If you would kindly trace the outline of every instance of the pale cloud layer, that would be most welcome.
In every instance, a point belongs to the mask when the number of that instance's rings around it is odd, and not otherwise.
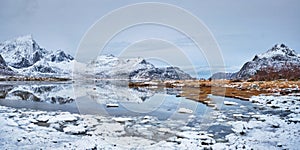
[[[200,19],[208,27],[215,37],[222,51],[226,66],[240,66],[246,61],[251,59],[255,54],[263,52],[277,43],[285,43],[290,47],[300,53],[300,45],[299,41],[300,37],[300,16],[299,7],[300,1],[296,0],[256,0],[248,1],[232,0],[228,1],[210,0],[202,0],[180,1],[168,0],[163,3],[174,4],[187,10]],[[0,0],[0,18],[1,22],[0,27],[0,42],[20,35],[31,34],[41,46],[51,50],[60,49],[65,50],[74,55],[78,45],[82,37],[89,28],[98,20],[106,14],[115,9],[142,1],[135,1],[117,0],[113,1],[107,0],[81,0],[77,1],[69,0],[53,0],[49,1],[39,0]],[[195,47],[184,37],[176,36],[167,30],[158,31],[152,30],[153,35],[166,39],[185,47],[185,51],[192,52]],[[120,37],[119,40],[113,40],[109,48],[113,49],[112,51],[118,51],[113,48],[124,48],[129,43],[126,40],[122,41]],[[145,31],[129,35],[124,35],[128,40],[137,39],[141,33],[149,36],[149,32]],[[204,57],[199,57],[198,66],[205,66]],[[178,19],[175,14],[173,19]]]

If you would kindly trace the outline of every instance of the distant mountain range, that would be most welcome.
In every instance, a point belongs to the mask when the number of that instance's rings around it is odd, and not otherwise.
[[[288,78],[294,74],[299,74],[297,73],[300,67],[300,55],[296,53],[293,49],[291,49],[284,44],[276,44],[275,46],[263,53],[255,56],[251,61],[246,62],[238,72],[232,73],[221,73],[223,72],[216,73],[212,75],[211,79],[238,79],[243,80],[253,78],[261,78],[258,76],[268,76],[266,75],[276,74],[273,79],[278,78]]]
[[[102,55],[97,57],[88,63],[84,64],[76,61],[73,57],[62,50],[52,51],[40,47],[30,34],[0,43],[0,74],[7,76],[45,77],[57,77],[72,78],[72,75],[81,77],[82,79],[92,77],[102,79],[113,79],[146,80],[164,80],[193,79],[190,75],[184,72],[177,67],[157,68],[152,64],[141,58],[122,59],[111,55]],[[75,65],[81,69],[76,68],[76,71],[72,72]]]
[[[120,79],[124,79],[128,78],[135,81],[141,80],[145,81],[146,80],[177,80],[192,79],[192,77],[188,74],[184,72],[177,67],[156,68],[154,65],[148,62],[144,59],[139,57],[138,58],[124,59],[118,58],[112,55],[102,55],[100,56],[88,63],[86,68],[90,68],[86,71],[90,74],[94,72],[96,78],[107,78]]]
[[[116,57],[112,55],[101,55],[96,57],[86,64],[78,62],[69,54],[66,53],[62,50],[51,51],[39,46],[37,42],[33,39],[31,35],[26,35],[0,43],[0,75],[5,76],[45,77],[70,78],[84,79],[87,78],[110,79],[122,79],[135,81],[144,80],[142,81],[157,80],[180,80],[194,79],[189,75],[177,67],[158,68],[144,59],[139,57],[137,58],[124,59]],[[285,78],[292,75],[297,77],[300,71],[300,55],[283,44],[276,44],[276,45],[264,53],[257,55],[250,61],[246,62],[238,72],[232,73],[224,73],[220,72],[212,75],[210,79],[243,79],[255,78],[260,79],[259,76],[264,76],[267,74],[276,74],[280,77]],[[75,65],[76,71],[73,71]]]

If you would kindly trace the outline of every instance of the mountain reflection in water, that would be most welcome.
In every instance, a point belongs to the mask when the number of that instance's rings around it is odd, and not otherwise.
[[[47,82],[2,82],[0,85],[0,101],[1,105],[19,108],[26,108],[50,111],[60,110],[86,114],[95,114],[119,116],[128,116],[151,115],[158,116],[161,118],[168,118],[178,112],[178,109],[183,107],[194,111],[192,113],[203,113],[207,106],[197,102],[189,100],[183,97],[179,97],[180,93],[182,93],[181,89],[174,88],[148,87],[142,87],[128,88],[128,82],[124,81],[102,81],[92,82],[80,81],[78,82],[63,82],[59,83]],[[185,117],[190,114],[180,114],[177,116]],[[107,107],[110,105],[115,107]],[[196,107],[201,107],[201,109]]]

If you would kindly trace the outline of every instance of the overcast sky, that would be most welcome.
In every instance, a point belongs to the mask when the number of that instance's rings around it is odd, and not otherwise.
[[[176,5],[188,11],[197,17],[207,26],[214,36],[220,47],[226,64],[229,67],[237,68],[242,66],[244,62],[252,59],[255,54],[261,53],[267,50],[277,43],[284,43],[299,53],[300,51],[300,0],[253,0],[249,1],[235,0],[196,0],[192,1],[172,0],[166,0],[164,3]],[[35,40],[43,47],[51,50],[62,49],[74,55],[81,39],[87,30],[103,16],[120,7],[143,1],[140,0],[136,1],[120,0],[75,0],[1,0],[0,3],[0,42],[21,35],[32,34]],[[127,41],[120,41],[116,40],[111,43],[111,48],[122,46]],[[187,39],[178,38],[177,42],[185,41]],[[160,30],[163,35],[169,35]],[[175,14],[173,19],[178,19]],[[200,67],[206,64],[199,64]],[[169,34],[173,37],[175,35]],[[127,35],[126,37],[131,38]]]

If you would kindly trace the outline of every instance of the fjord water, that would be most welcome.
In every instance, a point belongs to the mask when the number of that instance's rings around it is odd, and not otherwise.
[[[102,81],[104,82],[92,83],[78,83],[64,82],[60,83],[46,82],[2,82],[0,86],[1,95],[0,96],[1,99],[0,104],[3,105],[18,108],[25,108],[49,111],[55,111],[59,110],[64,111],[68,111],[72,113],[77,113],[99,115],[122,116],[137,116],[148,115],[155,116],[161,119],[166,119],[171,117],[178,118],[184,118],[185,115],[177,113],[178,109],[183,107],[191,110],[198,115],[203,115],[208,108],[204,104],[189,100],[183,97],[175,97],[180,92],[178,89],[134,88],[129,88],[127,82],[121,82]],[[119,107],[109,107],[110,104],[114,104]]]
[[[67,111],[73,113],[97,115],[112,117],[126,117],[153,116],[162,121],[173,120],[182,120],[186,126],[205,128],[212,133],[218,138],[223,137],[232,132],[229,125],[215,124],[217,114],[215,114],[216,110],[220,111],[230,117],[222,118],[225,120],[234,120],[233,114],[245,114],[257,111],[251,102],[230,98],[225,98],[226,101],[236,102],[238,104],[229,106],[223,104],[224,97],[210,95],[210,100],[217,104],[215,108],[209,107],[202,103],[179,96],[180,89],[174,89],[154,87],[144,88],[129,88],[127,82],[100,81],[102,82],[63,82],[59,83],[47,82],[2,82],[0,86],[0,105],[21,109],[29,109],[40,110],[49,112],[56,111]],[[179,112],[180,109],[190,110],[186,112]]]

